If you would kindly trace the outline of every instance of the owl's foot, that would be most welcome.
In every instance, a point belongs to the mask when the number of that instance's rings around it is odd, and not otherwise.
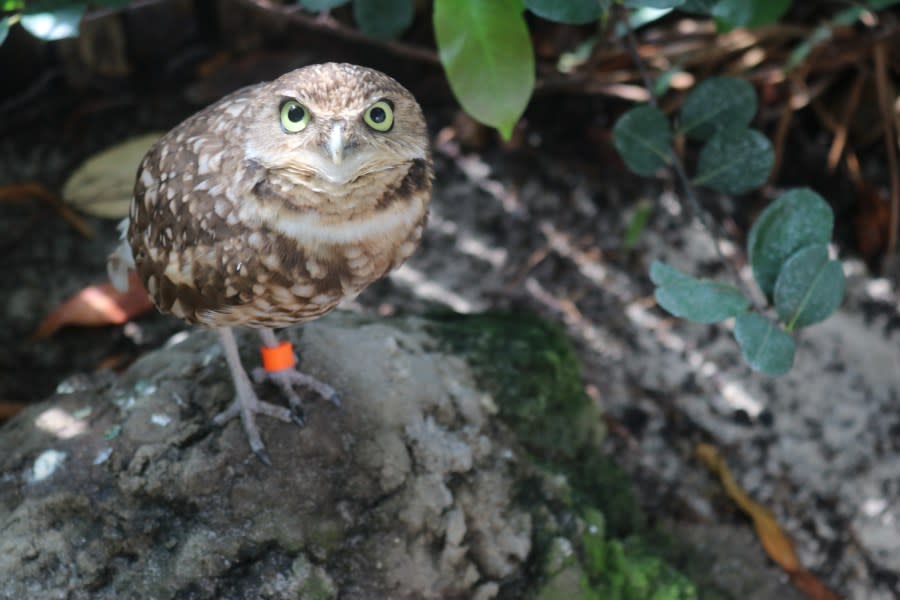
[[[233,418],[239,415],[251,449],[266,465],[271,465],[255,421],[255,414],[263,414],[287,422],[302,424],[302,420],[297,419],[290,409],[261,401],[256,396],[249,378],[241,363],[235,338],[230,328],[226,327],[219,329],[220,338],[235,387],[235,399],[229,408],[215,416],[213,420],[216,425],[223,425]]]
[[[293,368],[289,368],[278,371],[268,371],[263,368],[257,368],[253,370],[254,382],[261,383],[266,380],[272,381],[280,388],[287,399],[291,408],[292,419],[300,425],[304,424],[303,403],[294,389],[295,385],[310,388],[323,398],[339,407],[341,406],[340,396],[334,388],[310,375],[300,372]]]
[[[240,416],[250,447],[263,463],[271,465],[255,421],[255,414],[263,414],[287,422],[293,422],[300,426],[304,425],[302,401],[294,389],[293,385],[301,385],[312,389],[325,399],[340,407],[340,396],[334,388],[311,376],[300,372],[293,368],[293,354],[289,344],[279,344],[271,328],[259,330],[265,346],[269,349],[286,345],[289,359],[282,358],[285,367],[274,371],[268,363],[266,368],[256,368],[252,375],[258,384],[267,379],[277,384],[288,399],[290,409],[259,400],[241,363],[235,338],[230,328],[219,328],[220,339],[234,383],[236,397],[231,406],[214,417],[214,423],[221,426],[233,418]]]
[[[311,389],[326,400],[331,402],[340,407],[341,403],[339,394],[334,388],[310,375],[300,372],[294,368],[295,360],[291,345],[287,342],[279,342],[273,331],[267,328],[262,328],[259,333],[264,345],[263,351],[264,367],[253,370],[253,378],[258,384],[268,379],[278,385],[289,402],[294,420],[302,424],[304,420],[302,401],[294,389],[295,385],[303,386]]]

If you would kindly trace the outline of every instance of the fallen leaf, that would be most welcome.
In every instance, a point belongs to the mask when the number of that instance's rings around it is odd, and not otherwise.
[[[702,443],[697,445],[695,451],[698,457],[720,480],[727,493],[741,509],[750,516],[762,545],[769,557],[787,572],[795,586],[811,600],[840,600],[837,596],[824,585],[816,576],[804,569],[795,552],[792,541],[783,531],[771,511],[748,496],[732,476],[724,459],[716,448],[709,444]]]
[[[151,301],[136,272],[129,272],[129,289],[126,293],[118,291],[109,283],[87,287],[78,292],[74,297],[65,302],[50,313],[30,338],[34,341],[48,338],[61,328],[68,325],[89,326],[99,326],[123,323],[153,308]]]
[[[0,421],[5,421],[15,416],[27,406],[23,403],[8,401],[0,401]]]
[[[129,139],[94,155],[77,168],[64,185],[63,190],[63,198],[66,203],[85,213],[106,218],[122,218],[128,215],[137,169],[144,155],[163,134],[159,132],[154,132]]]

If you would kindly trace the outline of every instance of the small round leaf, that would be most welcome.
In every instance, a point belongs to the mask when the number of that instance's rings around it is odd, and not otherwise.
[[[741,349],[745,359],[752,369],[774,376],[781,375],[789,371],[793,363],[795,351],[795,343],[792,337],[784,331],[775,323],[761,315],[747,312],[737,316],[733,333]]]
[[[644,105],[629,110],[619,118],[613,129],[613,143],[630,170],[639,175],[649,176],[668,163],[671,152],[671,143],[672,135],[668,120],[658,108],[650,105]]]
[[[757,97],[753,86],[745,80],[731,77],[713,77],[703,81],[685,97],[680,114],[680,131],[693,139],[708,139],[719,130],[730,127],[744,127],[748,125],[757,111]]]
[[[774,298],[776,311],[788,330],[805,327],[824,320],[838,308],[843,300],[845,288],[845,280],[842,267],[839,261],[829,259],[827,246],[821,245],[813,245],[800,250],[791,256],[784,264],[778,276],[774,291]]]
[[[718,191],[735,195],[745,193],[760,186],[766,181],[774,163],[774,155],[771,144],[763,134],[753,129],[739,127],[720,130],[710,138],[701,151],[698,166],[698,174],[694,180],[695,184],[708,186]]]
[[[411,25],[415,13],[413,0],[353,0],[353,7],[354,18],[361,31],[375,38],[384,39],[394,38],[402,33]]]
[[[563,2],[556,0],[525,0],[524,4],[527,9],[542,18],[556,22],[570,24],[583,24],[597,21],[605,8],[599,0],[567,0]]]
[[[658,285],[654,295],[658,304],[664,309],[675,316],[699,323],[714,323],[739,314],[745,311],[749,305],[749,301],[734,286],[714,281],[690,277],[662,263],[654,261],[651,267],[651,280]]]
[[[771,299],[773,295],[777,279],[784,263],[795,253],[806,246],[827,244],[831,237],[834,219],[832,209],[818,194],[807,188],[798,188],[783,193],[762,212],[751,227],[747,244],[747,250],[754,276],[761,290]]]

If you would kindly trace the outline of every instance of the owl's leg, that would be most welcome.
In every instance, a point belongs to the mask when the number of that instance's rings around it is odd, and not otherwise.
[[[291,366],[277,370],[268,370],[264,368],[258,368],[253,371],[253,377],[258,383],[268,379],[277,384],[287,398],[292,410],[295,420],[303,421],[303,411],[302,402],[292,386],[298,385],[310,388],[324,398],[337,406],[341,404],[339,394],[334,388],[310,375],[300,372]],[[273,330],[268,328],[260,328],[260,336],[263,343],[267,348],[277,348],[280,344]]]
[[[237,344],[231,328],[223,327],[218,330],[221,342],[234,384],[236,397],[232,405],[213,419],[217,425],[222,425],[236,416],[240,417],[251,448],[256,455],[267,465],[271,464],[258,430],[255,420],[255,414],[264,414],[288,422],[298,422],[291,411],[286,408],[260,401],[256,396],[249,378],[240,361]]]

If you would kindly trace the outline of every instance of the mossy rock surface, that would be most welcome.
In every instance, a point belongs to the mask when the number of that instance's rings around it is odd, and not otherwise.
[[[438,339],[467,360],[481,387],[493,395],[501,417],[514,431],[533,461],[534,478],[521,486],[520,499],[535,515],[535,548],[532,563],[533,579],[527,589],[514,592],[541,600],[685,600],[720,597],[711,591],[701,595],[694,583],[654,551],[661,534],[651,530],[639,508],[628,476],[599,450],[603,432],[599,411],[584,391],[578,358],[563,329],[531,314],[498,312],[478,315],[441,314],[430,317],[428,329]],[[669,541],[668,554],[683,556],[689,553]]]

